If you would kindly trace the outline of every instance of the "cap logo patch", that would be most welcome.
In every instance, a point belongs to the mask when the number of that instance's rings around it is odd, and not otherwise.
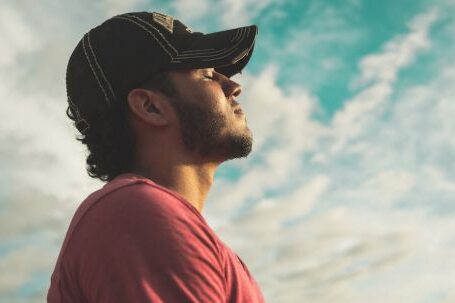
[[[152,16],[153,21],[154,21],[162,26],[168,31],[171,33],[173,33],[173,26],[174,18],[171,16],[166,15],[161,13],[154,12],[153,11]]]

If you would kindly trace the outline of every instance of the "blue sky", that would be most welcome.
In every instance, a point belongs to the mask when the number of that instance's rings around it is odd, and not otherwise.
[[[195,30],[209,32],[255,23],[260,27],[254,55],[243,74],[234,77],[244,88],[239,98],[254,136],[253,152],[249,157],[224,163],[217,172],[215,183],[206,201],[203,214],[222,240],[241,256],[261,286],[268,302],[395,302],[444,303],[455,302],[455,169],[455,88],[455,2],[451,0],[425,1],[318,1],[224,0],[216,2],[205,0],[183,1],[110,0],[77,2],[42,0],[38,6],[36,1],[2,1],[0,8],[0,152],[0,302],[43,302],[51,273],[72,214],[83,199],[104,184],[88,177],[84,170],[85,149],[74,139],[75,132],[65,114],[64,70],[71,51],[85,32],[115,14],[130,11],[159,11],[173,15]]]

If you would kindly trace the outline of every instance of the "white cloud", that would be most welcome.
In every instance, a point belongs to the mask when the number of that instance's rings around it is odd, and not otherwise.
[[[144,0],[104,0],[106,7],[106,15],[109,17],[119,14],[120,14],[133,11],[137,11],[136,7],[137,8],[141,6],[145,6],[146,5],[148,1]]]
[[[236,27],[249,24],[253,18],[261,14],[262,10],[263,10],[273,2],[270,0],[221,0],[220,7],[221,19],[223,26],[230,27]]]
[[[396,201],[410,190],[412,189],[415,184],[415,176],[409,172],[403,171],[382,171],[364,182],[361,186],[364,200],[371,199],[370,203],[376,201],[379,203],[386,205]]]
[[[273,62],[280,62],[284,68],[280,71],[280,80],[286,79],[286,86],[290,83],[317,91],[331,81],[337,81],[345,76],[349,70],[349,66],[352,60],[350,57],[353,49],[361,46],[367,36],[367,28],[352,25],[360,12],[350,5],[334,7],[333,3],[321,1],[310,1],[304,5],[305,9],[298,9],[302,4],[288,2],[284,5],[272,8],[278,11],[285,10],[287,15],[276,17],[271,13],[272,9],[268,9],[260,18],[261,27],[257,41],[267,50],[264,54]],[[274,35],[274,29],[285,25],[286,30],[278,35]]]
[[[408,34],[396,37],[385,44],[383,51],[377,54],[369,55],[362,59],[360,64],[361,70],[361,76],[355,81],[356,85],[369,83],[369,85],[358,93],[353,99],[348,101],[342,110],[337,112],[332,122],[337,140],[335,144],[331,147],[331,152],[335,152],[342,148],[351,138],[357,137],[370,128],[369,124],[376,118],[375,115],[383,115],[382,108],[392,92],[397,73],[404,67],[413,62],[418,53],[424,49],[428,48],[428,32],[430,27],[437,17],[436,9],[427,13],[420,15],[413,19],[410,25],[410,31]]]
[[[403,36],[398,36],[386,43],[382,52],[378,54],[369,55],[360,61],[361,75],[353,83],[354,86],[363,85],[372,81],[389,83],[393,83],[396,79],[397,72],[403,67],[413,62],[418,52],[429,47],[428,35],[428,31],[430,27],[435,21],[437,17],[437,10],[430,11],[430,12],[420,15],[413,19],[409,25],[411,32]]]
[[[37,272],[46,272],[50,266],[53,266],[53,260],[49,257],[57,257],[54,255],[50,255],[50,251],[43,246],[39,245],[33,246],[26,246],[12,253],[2,257],[0,260],[0,269],[3,273],[0,277],[0,293],[3,299],[11,298],[15,296],[7,296],[7,294],[13,293],[32,278],[32,273]],[[13,300],[7,301],[12,302]]]
[[[223,0],[215,3],[207,0],[196,0],[192,1],[178,0],[170,2],[170,8],[175,12],[175,16],[184,23],[193,27],[195,31],[212,32],[216,31],[215,26],[221,29],[234,28],[251,24],[255,18],[261,15],[262,11],[271,5],[276,4],[269,0],[246,0],[242,1],[236,0]],[[274,14],[276,16],[280,15],[278,9]]]
[[[325,59],[322,61],[322,68],[326,70],[331,71],[338,69],[343,65],[343,61],[342,63],[341,59],[334,57],[330,57]]]
[[[270,232],[278,233],[281,229],[281,224],[287,220],[293,219],[308,213],[319,202],[321,197],[329,189],[330,179],[324,175],[318,175],[313,178],[302,186],[287,194],[284,193],[277,198],[262,198],[250,211],[243,213],[235,219],[232,223],[252,232],[266,235]],[[269,222],[266,224],[262,223]]]
[[[176,14],[180,20],[184,23],[188,25],[193,21],[197,20],[201,18],[206,17],[206,15],[212,5],[208,0],[195,0],[191,1],[181,0],[173,1],[171,5],[176,12]],[[200,29],[195,29],[198,30]]]
[[[39,41],[35,35],[33,35],[33,31],[25,21],[25,16],[24,16],[14,8],[6,3],[0,3],[0,37],[2,37],[2,45],[0,48],[0,67],[3,66],[15,63],[19,54],[36,50],[40,45]]]

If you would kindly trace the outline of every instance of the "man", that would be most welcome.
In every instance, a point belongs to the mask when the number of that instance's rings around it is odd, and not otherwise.
[[[229,78],[240,72],[251,57],[258,28],[254,25],[208,34],[194,32],[178,20],[160,13],[136,12],[115,16],[86,33],[71,55],[67,69],[68,115],[82,135],[78,140],[87,145],[89,153],[87,161],[89,175],[109,182],[86,198],[78,208],[70,224],[53,273],[47,297],[47,302],[237,302],[265,302],[260,288],[241,259],[216,236],[201,214],[206,196],[212,184],[217,167],[226,160],[248,156],[252,147],[252,134],[247,125],[245,116],[235,99],[241,92],[240,85]]]

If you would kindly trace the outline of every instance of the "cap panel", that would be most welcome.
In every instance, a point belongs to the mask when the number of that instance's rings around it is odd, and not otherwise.
[[[242,69],[246,66],[250,59],[253,53],[255,42],[253,42],[250,49],[246,52],[249,52],[242,58],[241,58],[233,64],[219,67],[215,68],[215,70],[229,77],[230,77],[242,71]]]
[[[196,68],[205,68],[212,67],[217,69],[229,77],[241,71],[248,61],[251,56],[256,36],[258,31],[256,25],[244,27],[203,35],[194,42],[189,48],[184,50],[174,59],[170,63],[169,69]]]
[[[105,111],[111,108],[107,103],[106,98],[96,77],[97,72],[94,72],[89,61],[94,59],[90,57],[90,53],[86,45],[87,55],[84,50],[84,46],[86,35],[80,41],[71,55],[68,63],[66,75],[67,99],[70,108],[75,115],[75,126],[83,135],[87,131],[94,122],[96,122]]]
[[[86,59],[98,83],[107,103],[108,103],[110,106],[115,99],[115,95],[112,88],[103,71],[97,59],[94,51],[90,41],[90,31],[82,38],[82,45]]]
[[[185,59],[185,60],[198,58],[202,58],[207,59],[210,57],[214,57],[226,54],[237,48],[242,43],[249,33],[251,29],[250,27],[243,27],[241,28],[208,34],[202,36],[196,41],[193,44],[190,48],[181,52],[175,59],[180,60]]]
[[[91,39],[92,45],[98,58],[99,63],[118,95],[118,99],[124,101],[127,95],[131,89],[145,81],[160,70],[164,68],[172,58],[172,51],[161,36],[158,31],[144,21],[134,18],[122,16],[117,16],[107,20],[103,25],[92,30]]]
[[[167,52],[170,57],[172,58],[178,54],[178,52],[175,48],[169,41],[163,33],[156,27],[149,22],[144,20],[144,19],[132,14],[123,14],[125,15],[120,15],[113,18],[123,19],[132,23],[138,26],[148,33],[159,43],[163,50]]]

